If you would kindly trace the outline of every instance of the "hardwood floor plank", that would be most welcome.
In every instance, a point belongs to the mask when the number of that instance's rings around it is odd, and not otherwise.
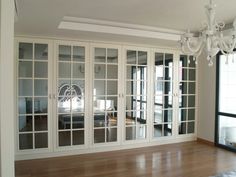
[[[188,143],[183,143],[142,148],[99,153],[71,156],[51,158],[35,160],[19,161],[16,162],[16,177],[152,177],[156,176],[161,177],[207,177],[225,171],[236,169],[236,154],[231,152],[208,145],[201,142],[186,142]]]

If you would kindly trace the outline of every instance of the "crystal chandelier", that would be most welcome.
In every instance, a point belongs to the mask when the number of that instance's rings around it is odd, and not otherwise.
[[[215,18],[215,10],[216,6],[213,1],[214,0],[210,0],[210,4],[206,6],[205,5],[207,17],[207,23],[204,24],[202,29],[197,36],[196,36],[189,31],[181,36],[180,45],[181,43],[181,49],[184,54],[191,55],[193,56],[196,63],[197,65],[197,59],[202,52],[204,50],[205,50],[207,57],[209,67],[213,65],[213,59],[219,51],[226,55],[232,54],[236,44],[236,19],[234,20],[233,25],[233,29],[230,33],[230,35],[226,36],[223,35],[223,30],[225,26],[225,22],[217,22]]]

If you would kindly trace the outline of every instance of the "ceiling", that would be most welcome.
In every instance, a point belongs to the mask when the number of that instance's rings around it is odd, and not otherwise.
[[[208,4],[208,0],[17,0],[18,8],[18,19],[15,25],[15,31],[16,35],[30,35],[52,37],[84,39],[91,40],[99,40],[108,41],[112,40],[117,41],[142,43],[154,45],[174,45],[175,43],[169,41],[147,38],[143,38],[128,36],[107,34],[91,32],[66,30],[64,29],[58,29],[58,25],[62,20],[64,16],[69,16],[83,18],[88,18],[100,20],[105,20],[132,24],[145,25],[155,27],[165,28],[182,31],[189,29],[196,31],[201,28],[201,24],[206,20],[204,5]],[[227,23],[231,23],[236,15],[236,1],[234,0],[224,0],[215,0],[217,7],[216,19],[225,21]]]

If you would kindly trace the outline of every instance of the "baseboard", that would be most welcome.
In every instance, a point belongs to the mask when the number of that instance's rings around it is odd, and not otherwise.
[[[211,146],[215,146],[215,143],[208,140],[203,139],[201,138],[197,138],[197,141]]]

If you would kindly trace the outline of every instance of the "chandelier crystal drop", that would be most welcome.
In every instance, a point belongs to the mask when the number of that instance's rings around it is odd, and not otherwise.
[[[204,30],[199,31],[198,35],[196,36],[188,30],[187,33],[183,34],[181,37],[180,43],[182,52],[187,55],[191,55],[193,56],[196,63],[198,58],[204,49],[206,53],[209,67],[213,65],[213,60],[216,55],[219,51],[223,53],[222,54],[226,55],[233,54],[235,46],[236,46],[236,18],[233,23],[233,28],[229,35],[225,36],[223,34],[223,30],[225,26],[225,22],[217,22],[215,18],[215,12],[216,4],[214,4],[214,0],[210,0],[210,4],[206,6],[207,23],[204,24],[203,29]]]

